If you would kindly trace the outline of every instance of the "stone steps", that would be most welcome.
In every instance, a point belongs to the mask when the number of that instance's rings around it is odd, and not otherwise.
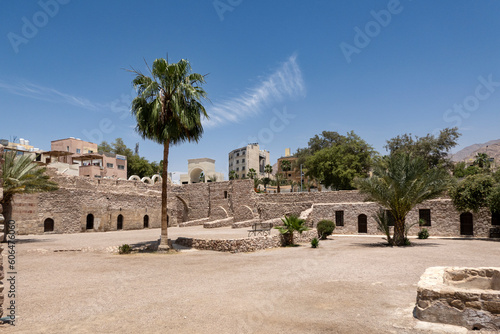
[[[244,221],[236,222],[232,224],[232,228],[243,228],[250,227],[256,223],[259,223],[260,221],[261,220],[257,218],[257,219],[246,220]]]
[[[205,228],[212,228],[227,227],[232,225],[234,221],[234,217],[228,217],[230,218],[221,219],[208,222],[204,223],[203,226]]]
[[[202,219],[193,220],[185,222],[179,224],[179,227],[184,227],[197,226],[202,225],[207,222],[210,221],[210,218],[200,218]]]

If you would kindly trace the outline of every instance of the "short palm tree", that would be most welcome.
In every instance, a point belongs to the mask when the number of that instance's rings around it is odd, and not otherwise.
[[[395,222],[393,242],[397,247],[405,244],[405,220],[407,215],[415,206],[423,201],[439,197],[446,189],[449,184],[449,175],[443,168],[429,168],[423,159],[406,154],[401,153],[399,154],[393,154],[375,167],[374,174],[371,178],[361,179],[356,179],[356,185],[360,192],[368,195],[367,200],[376,202],[380,204],[384,207],[392,211]]]
[[[58,190],[58,185],[53,181],[51,181],[49,176],[45,174],[46,169],[38,166],[30,155],[23,155],[19,156],[14,152],[8,152],[4,155],[3,174],[3,197],[0,201],[0,203],[3,207],[6,220],[12,219],[12,200],[14,195],[20,193],[34,193]]]
[[[310,229],[305,225],[305,220],[299,218],[295,215],[290,215],[281,219],[283,223],[283,226],[277,226],[274,228],[278,229],[283,236],[285,240],[285,245],[294,245],[294,238],[293,234],[296,230],[300,235],[301,233]]]
[[[254,179],[254,178],[256,175],[256,170],[252,168],[250,168],[247,174],[248,178],[253,179]]]
[[[235,171],[233,170],[232,169],[229,173],[229,180],[233,180],[236,179],[236,175],[237,175]]]
[[[132,112],[137,121],[136,130],[144,139],[149,139],[163,145],[162,196],[161,225],[161,236],[159,248],[167,251],[168,245],[167,185],[168,175],[168,158],[170,146],[187,141],[197,143],[203,134],[202,117],[209,119],[201,100],[206,98],[206,93],[200,86],[205,82],[203,74],[192,73],[190,63],[183,58],[177,63],[171,63],[161,58],[155,60],[150,70],[151,78],[133,69],[131,70],[136,76],[132,82],[137,91],[138,95],[132,102]]]

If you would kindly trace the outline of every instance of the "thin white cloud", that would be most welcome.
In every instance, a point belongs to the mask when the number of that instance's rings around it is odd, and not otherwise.
[[[4,90],[12,94],[39,100],[55,103],[60,103],[67,104],[91,110],[101,109],[99,105],[93,103],[87,99],[64,93],[49,87],[45,87],[28,82],[7,83],[0,80],[0,89]]]
[[[204,126],[208,128],[215,127],[229,123],[237,123],[243,120],[259,114],[262,110],[264,106],[274,102],[281,101],[286,98],[301,96],[305,96],[305,86],[302,78],[302,74],[296,60],[297,56],[294,54],[277,70],[254,87],[249,89],[240,96],[223,101],[206,108],[210,119],[204,121]]]

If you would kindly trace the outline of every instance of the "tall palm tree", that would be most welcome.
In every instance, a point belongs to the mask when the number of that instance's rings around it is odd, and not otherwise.
[[[38,166],[33,160],[33,157],[29,155],[23,155],[19,156],[14,152],[6,152],[4,156],[3,175],[3,197],[0,201],[0,203],[3,207],[6,220],[12,219],[12,200],[14,195],[20,193],[32,193],[58,190],[58,185],[53,181],[51,181],[49,176],[45,174],[46,169]],[[6,234],[8,229],[5,229]]]
[[[144,139],[149,139],[163,145],[162,196],[161,227],[161,236],[159,249],[168,250],[167,190],[168,170],[168,156],[170,146],[187,141],[198,142],[202,135],[203,129],[201,122],[202,117],[209,119],[201,100],[206,98],[206,93],[200,86],[205,82],[204,76],[197,73],[192,73],[190,63],[183,58],[177,63],[169,63],[166,59],[161,58],[155,60],[150,70],[151,78],[134,69],[129,70],[136,75],[133,84],[139,95],[132,102],[132,112],[137,121],[136,130]]]
[[[444,168],[429,168],[425,161],[421,158],[402,153],[397,154],[393,154],[386,160],[381,162],[375,167],[374,174],[371,178],[361,179],[356,179],[357,188],[363,193],[367,194],[367,200],[373,201],[392,211],[395,222],[393,243],[398,246],[404,245],[405,241],[405,219],[408,213],[418,204],[424,201],[438,197],[445,191],[449,183],[449,175]]]
[[[270,164],[266,164],[264,168],[264,172],[267,173],[267,178],[263,178],[262,180],[264,185],[265,191],[266,193],[267,191],[267,186],[270,182],[271,181],[270,176],[273,170],[271,165]]]

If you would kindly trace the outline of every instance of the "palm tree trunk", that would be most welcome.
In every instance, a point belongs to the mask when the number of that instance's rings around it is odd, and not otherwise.
[[[405,221],[403,220],[401,221],[397,220],[395,221],[394,232],[394,236],[393,241],[394,245],[399,246],[403,246],[404,244],[404,225]]]
[[[167,200],[167,196],[168,188],[167,190],[168,180],[168,165],[169,143],[168,139],[164,144],[163,160],[162,183],[162,197],[161,220],[161,237],[159,246],[159,250],[169,250],[168,239],[168,223]]]

